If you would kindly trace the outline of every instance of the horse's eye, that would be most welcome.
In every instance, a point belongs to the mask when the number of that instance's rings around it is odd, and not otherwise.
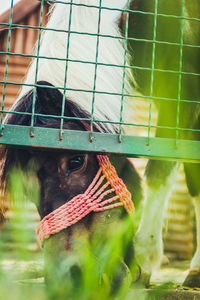
[[[72,172],[80,169],[83,165],[84,164],[85,158],[84,156],[76,156],[72,158],[68,161],[67,167],[68,171]]]

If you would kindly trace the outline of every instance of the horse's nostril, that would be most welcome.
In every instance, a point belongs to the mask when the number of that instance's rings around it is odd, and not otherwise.
[[[75,287],[81,286],[83,281],[82,271],[79,265],[75,264],[70,267],[69,272],[70,279],[72,283]]]
[[[72,279],[75,284],[78,284],[78,286],[80,285],[82,278],[82,273],[81,269],[79,265],[74,265],[72,266],[71,266],[70,270],[70,274]]]

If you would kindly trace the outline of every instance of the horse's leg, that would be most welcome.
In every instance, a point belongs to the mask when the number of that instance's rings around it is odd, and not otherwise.
[[[168,203],[168,200],[171,194],[173,186],[176,181],[177,174],[179,167],[179,163],[174,161],[150,160],[147,165],[145,174],[146,192],[146,196],[144,202],[143,212],[139,228],[136,234],[135,245],[137,261],[143,270],[143,273],[147,273],[148,277],[160,264],[163,252],[162,239],[162,232],[164,212]],[[159,109],[158,122],[159,127],[157,127],[156,133],[156,137],[165,137],[174,139],[175,135],[175,130],[169,129],[169,127],[176,127],[176,118],[177,104],[176,102],[160,101]]]
[[[149,275],[150,275],[155,268],[159,266],[162,256],[162,228],[164,213],[169,198],[176,178],[179,164],[175,162],[161,161],[156,161],[150,160],[146,170],[146,196],[144,202],[143,212],[139,228],[135,238],[135,247],[136,257],[142,269]],[[176,128],[176,121],[177,103],[172,101],[157,100],[161,97],[172,99],[177,99],[178,79],[177,74],[170,74],[163,72],[154,72],[153,94],[157,99],[155,103],[158,105],[159,113],[158,123],[159,127],[156,132],[157,137],[175,138],[175,131],[166,129],[170,127]],[[153,39],[153,34],[154,18],[150,15],[134,14],[130,16],[129,36],[139,39],[144,37],[150,40]],[[155,68],[166,70],[178,70],[177,54],[179,50],[178,46],[166,45],[156,44],[155,54],[156,54]],[[157,40],[172,41],[180,42],[180,22],[174,19],[162,18],[158,18],[158,23]],[[133,50],[133,64],[147,68],[152,66],[152,58],[153,44],[137,42],[133,40],[130,45]],[[149,96],[150,94],[151,73],[144,70],[140,70],[135,72],[138,84],[143,94]],[[169,1],[159,0],[158,12],[163,13],[163,11],[167,14],[181,15],[181,5],[180,1]],[[132,2],[133,9],[146,12],[155,12],[155,5],[154,1],[137,0]]]
[[[152,271],[159,266],[161,261],[163,252],[162,239],[162,229],[164,213],[169,197],[170,197],[173,185],[176,180],[179,163],[173,162],[150,160],[147,166],[146,173],[146,197],[144,201],[144,205],[143,212],[139,228],[136,234],[135,243],[136,259],[137,257],[138,262],[141,267],[143,272],[147,274],[147,278],[151,275]]]
[[[193,287],[200,287],[200,186],[199,182],[200,168],[200,164],[186,164],[184,165],[185,169],[186,179],[189,191],[194,200],[194,204],[196,219],[196,251],[191,262],[190,267],[190,271],[183,284],[186,286]]]
[[[143,270],[149,274],[157,267],[158,267],[162,257],[162,228],[164,212],[166,206],[172,190],[173,185],[175,181],[179,165],[177,162],[157,161],[152,160],[148,163],[146,171],[146,183],[147,189],[146,194],[146,198],[144,202],[144,209],[139,228],[136,237],[136,243],[135,247],[136,251],[136,257],[138,257],[138,262]],[[195,198],[195,202],[197,219],[197,229],[198,241],[197,250],[191,264],[191,273],[188,278],[188,281],[193,276],[194,270],[198,270],[196,273],[196,286],[199,279],[200,271],[199,263],[200,265],[200,187],[199,180],[200,168],[200,164],[185,164],[186,181],[191,195]],[[180,124],[181,128],[191,128],[198,129],[200,124],[194,124],[196,123],[194,119],[198,119],[194,112],[199,110],[199,104],[182,104],[180,108],[180,113],[182,117]],[[176,114],[175,104],[165,104],[163,102],[159,112],[158,124],[163,127],[167,124],[169,115],[170,115],[170,126],[175,127],[174,125]],[[175,131],[164,128],[158,128],[155,136],[174,138]],[[179,133],[180,138],[200,140],[199,136],[195,136],[191,129],[191,135],[184,131]]]

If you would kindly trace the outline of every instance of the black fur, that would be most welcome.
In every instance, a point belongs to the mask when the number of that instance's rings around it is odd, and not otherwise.
[[[50,117],[45,115],[60,116],[62,110],[63,96],[59,90],[54,88],[51,84],[45,81],[38,81],[37,84],[35,107],[34,126],[37,127],[56,128],[60,128],[60,118]],[[32,90],[19,100],[14,109],[14,111],[18,112],[22,112],[25,114],[10,114],[7,119],[6,123],[9,124],[16,125],[31,126],[31,116],[33,104],[33,95],[34,91]],[[6,157],[1,178],[2,183],[4,184],[6,180],[8,174],[10,170],[14,165],[19,166],[25,168],[32,155],[31,151],[20,149],[13,149],[1,149],[1,156]],[[72,130],[77,130],[76,129],[85,131],[87,127],[90,128],[90,116],[83,110],[77,105],[72,102],[70,99],[65,100],[64,112],[64,116],[69,118],[64,120],[64,125],[70,122],[73,122]],[[105,124],[94,122],[93,130],[103,132],[109,132]],[[74,117],[75,121],[72,121]],[[82,119],[88,119],[86,120],[80,120]]]
[[[55,118],[48,117],[45,115],[59,116],[61,115],[63,98],[63,95],[49,83],[44,81],[40,81],[36,83],[38,85],[36,93],[35,109],[34,126],[39,127],[55,127],[50,125]],[[26,113],[22,115],[20,114],[13,114],[8,117],[7,124],[13,124],[21,125],[30,126],[31,122],[31,117],[33,102],[33,89],[28,94],[24,95],[18,102],[14,110],[17,112],[22,112]],[[74,117],[79,119],[84,118],[90,119],[90,116],[71,101],[68,98],[65,102],[64,111],[64,116],[73,118]],[[85,127],[82,122],[78,120],[79,124],[82,124],[83,131]],[[38,117],[37,114],[41,114]],[[55,120],[59,121],[59,118]]]
[[[43,217],[79,193],[89,185],[96,174],[98,167],[95,154],[90,154],[87,164],[87,174],[82,175],[77,179],[64,179],[64,175],[60,176],[59,171],[61,165],[62,157],[69,157],[73,152],[67,156],[64,151],[44,151],[33,149],[34,150],[11,148],[7,149],[2,149],[4,164],[3,171],[1,179],[4,186],[6,187],[7,177],[13,167],[19,167],[25,170],[31,166],[27,164],[33,159],[35,162],[35,166],[39,165],[39,169],[36,172],[41,186],[40,202],[38,208],[41,217]],[[60,118],[55,117],[61,115],[63,100],[63,95],[49,83],[41,80],[37,85],[35,106],[34,127],[56,128],[60,128]],[[84,130],[90,129],[90,118],[88,114],[70,100],[66,99],[64,105],[64,116],[70,119],[64,119],[63,129]],[[15,112],[22,112],[25,114],[11,114],[7,119],[7,124],[30,126],[34,92],[32,89],[28,94],[21,98],[14,108]],[[139,176],[134,168],[130,167],[127,160],[123,159],[117,159],[117,165],[120,161],[120,168],[119,173],[133,191],[133,199],[139,201],[142,197],[142,191]],[[110,132],[105,126],[100,123],[94,122],[93,130],[103,132]],[[128,170],[131,180],[127,178],[127,174],[123,173],[124,168]],[[82,188],[80,184],[81,180],[83,180]],[[134,189],[131,188],[133,183]]]

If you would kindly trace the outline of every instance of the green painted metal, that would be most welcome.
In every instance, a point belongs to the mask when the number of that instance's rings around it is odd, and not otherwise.
[[[1,109],[0,124],[0,136],[2,132],[3,120],[3,115],[5,100],[6,87],[7,81],[8,69],[9,55],[6,55],[6,61],[5,72],[3,84],[3,93]],[[8,35],[7,52],[11,51],[10,50],[11,34],[11,28],[13,12],[13,4],[14,6],[13,0],[11,0],[10,15],[9,20],[9,24],[7,24],[9,27],[8,31]]]
[[[94,81],[93,86],[92,103],[91,119],[90,126],[90,139],[92,142],[93,135],[93,131],[94,113],[95,99],[96,91],[96,87],[97,71],[98,65],[99,47],[99,37],[101,21],[101,14],[102,0],[100,0],[99,5],[99,12],[98,21],[97,36],[96,49],[95,66]]]
[[[169,101],[173,101],[177,102],[177,98],[171,98],[152,96],[153,97],[142,95],[138,96],[138,94],[124,94],[124,96],[134,98],[140,98],[145,100],[148,101],[151,99],[157,101],[155,100]],[[57,86],[53,87],[46,86],[44,85],[42,86],[38,84],[28,84],[10,81],[7,81],[6,84],[22,86],[36,87],[34,86],[43,87],[54,88],[62,90],[65,88]],[[122,96],[122,94],[120,93],[112,93],[105,91],[100,91],[96,90],[96,93],[101,94],[111,95]],[[77,91],[89,93],[93,93],[93,90],[77,89],[70,88],[66,88],[66,90],[73,91]],[[196,100],[182,99],[181,98],[180,102],[185,103],[198,103],[200,102]],[[155,71],[162,72],[179,74],[179,72],[175,71],[154,69]],[[200,74],[191,73],[187,72],[182,72],[183,75],[191,75],[196,76],[196,75],[200,76]],[[147,68],[137,67],[135,68],[146,70],[151,70],[151,68]],[[0,83],[4,84],[4,81],[0,79]],[[49,59],[51,58],[44,57],[40,57],[38,58],[44,58]],[[72,61],[76,62],[80,62],[82,61],[69,60]],[[19,56],[23,56],[27,57],[27,55],[21,55]],[[3,111],[3,112],[6,112],[7,114],[7,111]],[[104,65],[106,64],[102,64],[100,65]],[[6,54],[5,52],[2,53]],[[114,66],[116,66],[117,65],[112,65]],[[110,66],[112,66],[111,65],[107,65]],[[82,62],[85,63],[87,62]],[[122,67],[124,66],[119,66]],[[1,55],[1,51],[0,53]],[[1,112],[2,112],[1,110],[0,111]]]
[[[29,25],[15,24],[14,23],[10,24],[10,26],[13,30],[13,28],[38,29],[49,31],[61,32],[68,33],[69,31],[70,30],[65,30],[52,28],[48,28],[40,26],[33,26]],[[131,37],[127,37],[127,41],[138,41],[150,43],[161,44],[169,45],[180,46],[180,43],[164,41],[152,40],[148,39]],[[118,39],[122,40],[126,40],[126,38],[122,36],[114,36],[106,34],[99,34],[99,37],[105,37]],[[84,35],[92,36],[96,36],[96,34],[92,33],[77,31],[79,32],[71,30],[71,34]],[[8,53],[5,51],[0,51],[0,54],[19,55],[29,57],[35,57],[34,55],[30,55],[18,53],[14,53],[10,52]],[[200,48],[200,45],[195,45],[184,43],[183,45],[184,47],[195,48]],[[8,27],[8,23],[6,23],[0,22],[0,26],[5,26],[4,30]],[[196,20],[195,18],[184,18],[186,17],[182,18],[185,20],[189,19]],[[58,58],[54,58],[56,59],[61,60],[63,59]],[[134,69],[134,66],[129,67]],[[158,17],[161,14],[157,14]],[[51,59],[53,58],[48,58]]]
[[[156,44],[153,42],[152,57],[151,77],[150,88],[150,97],[149,108],[148,129],[148,143],[149,143],[151,127],[151,122],[152,104],[153,88],[154,82],[154,78],[155,66],[156,48]],[[157,23],[158,5],[158,0],[155,0],[154,20],[153,33],[153,40],[154,42],[156,39],[157,27]]]
[[[180,115],[180,103],[181,95],[182,81],[182,77],[183,59],[183,51],[184,33],[184,21],[185,20],[181,19],[181,29],[180,46],[180,50],[179,67],[179,73],[178,86],[178,90],[177,107],[177,112],[176,123],[176,127],[179,127]],[[182,17],[184,16],[185,2],[185,0],[182,0]],[[179,136],[179,132],[180,131],[176,130],[176,142]]]
[[[70,7],[69,21],[68,28],[67,46],[66,57],[65,75],[64,84],[63,92],[62,107],[61,115],[60,130],[60,139],[62,139],[63,134],[64,114],[65,103],[66,95],[67,82],[68,64],[67,62],[69,58],[69,49],[70,43],[71,29],[72,11],[73,5],[72,7],[73,1],[74,0],[71,0]]]
[[[36,88],[34,85],[33,98],[32,110],[31,119],[31,127],[30,132],[31,136],[34,136],[34,116],[35,112],[36,96]],[[41,41],[41,36],[42,32],[40,28],[39,30],[39,33],[37,49],[36,65],[35,78],[35,84],[37,83],[38,69],[39,61],[39,57]],[[41,1],[40,18],[40,26],[42,25],[42,21],[44,5],[44,0]]]
[[[0,54],[4,54],[14,56],[19,56],[31,58],[39,58],[51,60],[55,60],[66,61],[66,59],[64,58],[51,57],[43,56],[31,55],[18,53],[14,53],[5,51],[0,51]],[[180,74],[180,71],[171,70],[155,68],[154,71],[159,72],[169,73],[176,74]],[[136,66],[125,66],[126,67],[124,68],[135,69],[151,71],[153,69],[152,68]],[[96,64],[95,62],[82,60],[69,59],[68,61],[73,62],[75,62],[87,64]],[[99,62],[98,61],[97,65],[116,67],[123,68],[124,66],[124,65],[107,64]],[[181,72],[183,75],[189,75],[198,76],[199,78],[200,74],[199,73],[189,72],[183,72],[185,71]],[[17,85],[34,86],[32,85],[24,84],[16,82],[8,82],[6,83]],[[177,99],[166,98],[162,97],[158,99],[171,100],[177,101]],[[150,98],[150,96],[147,96],[141,95],[142,98]],[[199,48],[196,46],[192,46],[191,44],[191,48]],[[62,90],[65,89],[62,87],[56,87]],[[4,81],[0,80],[0,83],[4,83]],[[153,97],[151,98],[153,99],[157,99],[159,98]],[[110,93],[104,92],[100,92],[103,93],[108,94]],[[180,100],[183,101],[191,101],[189,100]],[[134,94],[129,96],[134,97]],[[167,43],[169,45],[173,43]],[[163,43],[157,43],[160,44],[165,44]],[[90,92],[94,92],[92,91],[87,91]],[[185,45],[186,44],[182,45],[185,46]],[[87,90],[82,90],[85,91]]]
[[[127,59],[128,43],[127,39],[128,35],[128,29],[129,19],[129,15],[127,12],[126,16],[125,33],[125,34],[124,57],[123,75],[122,86],[121,104],[120,113],[120,117],[119,134],[119,142],[123,141],[122,140],[122,126],[121,124],[123,120],[123,115],[124,97],[125,80],[126,72],[126,65]],[[130,0],[128,0],[127,3],[127,9],[131,8],[130,7]]]
[[[181,131],[188,131],[200,133],[200,129],[180,128],[180,103],[198,103],[194,100],[186,99],[181,99],[182,81],[182,75],[200,76],[200,74],[183,70],[183,52],[184,48],[200,48],[200,45],[195,45],[184,43],[184,21],[189,20],[195,22],[200,22],[200,19],[185,16],[185,0],[181,0],[182,6],[181,16],[160,13],[158,12],[159,4],[159,0],[155,0],[154,11],[150,12],[146,11],[142,11],[130,10],[130,0],[127,1],[127,9],[113,9],[122,12],[126,12],[125,29],[124,37],[115,36],[100,34],[101,16],[102,10],[110,10],[110,8],[102,6],[102,0],[99,0],[98,5],[76,4],[73,0],[67,1],[55,1],[63,5],[70,5],[70,12],[68,30],[64,30],[42,27],[42,21],[44,5],[45,0],[41,0],[40,17],[39,26],[32,26],[12,23],[13,7],[13,0],[11,0],[11,5],[9,23],[0,23],[8,28],[8,43],[6,51],[0,51],[0,55],[2,54],[6,55],[5,75],[3,80],[0,80],[0,84],[3,84],[3,94],[2,103],[0,111],[0,144],[5,145],[23,147],[35,147],[53,149],[60,149],[82,151],[105,152],[131,156],[141,156],[164,159],[178,159],[184,161],[200,162],[200,141],[180,140],[180,135]],[[6,87],[8,84],[15,85],[23,85],[20,83],[7,80],[9,61],[9,56],[18,56],[32,58],[36,58],[36,69],[34,85],[23,84],[34,88],[34,93],[31,117],[31,123],[30,127],[3,125],[3,116],[7,113],[15,113],[4,110],[5,105]],[[65,71],[65,84],[61,87],[49,87],[63,90],[63,96],[62,111],[60,116],[54,116],[44,115],[48,117],[60,119],[60,129],[54,129],[34,128],[34,117],[42,114],[35,114],[36,93],[38,68],[40,59],[46,59],[61,60],[66,64]],[[91,115],[89,119],[82,119],[90,122],[90,132],[69,131],[63,129],[64,120],[70,119],[64,116],[65,100],[66,92],[73,89],[67,86],[68,61],[95,65],[93,90],[77,90],[81,92],[92,93],[92,100]],[[95,101],[96,94],[116,95],[121,96],[121,108],[118,122],[104,121],[106,123],[116,123],[119,127],[119,134],[114,135],[108,134],[101,134],[93,132],[93,123],[96,121],[101,122],[102,120],[94,120]],[[12,31],[13,28],[28,28],[39,30],[39,37],[36,55],[29,55],[11,52],[10,46]],[[71,30],[71,18],[73,6],[77,6],[90,7],[98,9],[99,15],[97,33],[78,32]],[[50,30],[60,32],[64,32],[68,34],[66,39],[67,49],[65,58],[47,57],[40,55],[40,43],[43,30]],[[96,56],[95,61],[90,61],[74,60],[69,58],[70,34],[96,36]],[[99,47],[99,37],[106,37],[116,39],[121,39],[124,45],[124,60],[123,65],[115,65],[102,63],[98,61]],[[100,91],[96,89],[96,80],[99,66],[111,66],[123,69],[122,88],[121,93],[112,93],[105,91]],[[124,90],[125,74],[126,67],[132,70],[142,70],[149,71],[151,75],[150,82],[150,95],[126,94]],[[127,123],[123,122],[123,109],[125,97],[138,98],[148,101],[149,105],[148,120],[148,124]],[[176,101],[177,108],[176,123],[174,127],[152,125],[152,105],[153,101]],[[152,60],[151,65],[147,67],[135,66],[126,66],[127,56],[128,41],[138,41],[152,44]],[[129,12],[153,17],[152,39],[138,38],[128,37]],[[155,77],[158,72],[176,75],[178,76],[178,89],[177,98],[161,97],[157,97],[154,89]],[[156,53],[158,45],[169,45],[179,47],[179,65],[177,69],[164,69],[156,67]],[[177,19],[180,23],[180,41],[163,41],[157,40],[158,20],[159,17]],[[147,128],[147,137],[125,136],[122,131],[123,125]],[[151,130],[156,128],[163,128],[175,131],[175,138],[171,139],[151,138]],[[48,0],[52,4],[55,0]]]
[[[182,161],[195,162],[200,161],[200,143],[196,141],[178,140],[175,144],[175,140],[164,138],[149,138],[149,144],[147,137],[126,136],[122,135],[122,143],[119,142],[119,136],[116,134],[93,133],[93,138],[91,143],[90,140],[90,132],[84,132],[69,130],[65,130],[62,139],[60,139],[59,129],[34,128],[34,137],[30,137],[30,128],[24,126],[4,125],[3,134],[0,138],[0,142],[2,145],[6,145],[22,147],[29,147],[51,149],[70,150],[103,153],[109,153],[125,155],[130,157],[141,156],[164,159],[169,159],[171,160],[178,159]]]

